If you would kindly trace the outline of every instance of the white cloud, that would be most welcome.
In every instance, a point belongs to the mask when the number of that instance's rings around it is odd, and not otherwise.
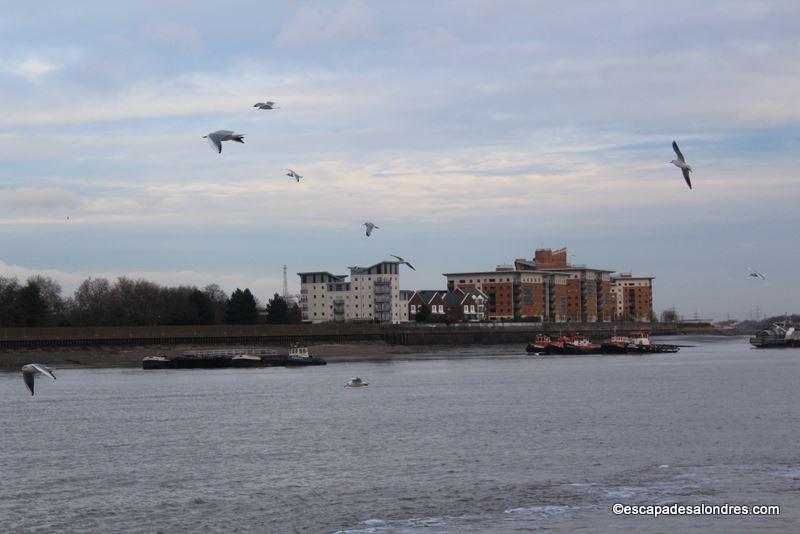
[[[293,20],[286,25],[276,38],[276,43],[283,45],[291,45],[314,44],[325,42],[351,40],[371,33],[373,24],[371,12],[363,0],[347,0],[338,11],[333,12],[311,7],[304,6],[299,8]]]
[[[278,100],[283,109],[290,109],[294,120],[305,120],[313,116],[317,122],[334,117],[342,117],[370,100],[366,89],[361,90],[339,77],[335,77],[324,71],[279,74],[267,73],[255,66],[247,66],[230,73],[196,72],[158,80],[134,81],[121,92],[87,92],[78,98],[68,93],[55,93],[44,108],[38,100],[25,99],[23,104],[0,108],[0,121],[9,126],[40,126],[81,125],[102,122],[147,119],[159,119],[165,123],[168,119],[202,117],[234,119],[241,123],[259,121],[263,124],[265,114],[260,115],[253,111],[252,104],[265,96],[263,88],[270,87],[270,97]],[[281,120],[282,115],[276,113],[272,120]],[[226,84],[220,84],[220,79],[226,79]],[[142,134],[130,137],[146,138]],[[147,134],[158,135],[158,131]],[[70,137],[62,134],[63,139]]]
[[[0,190],[0,207],[9,210],[23,210],[33,208],[78,208],[83,204],[83,200],[75,193],[64,189],[52,188],[35,188],[28,187],[8,190]]]
[[[52,73],[60,68],[54,62],[39,58],[29,58],[11,64],[6,68],[10,73],[23,78],[31,82],[37,82],[45,78]]]
[[[428,52],[442,52],[454,49],[461,44],[451,32],[440,26],[411,33],[410,40],[413,45],[423,51]]]
[[[143,38],[149,41],[164,45],[176,47],[193,52],[199,52],[203,47],[204,43],[202,33],[196,28],[189,25],[170,22],[159,22],[145,25],[141,31]]]

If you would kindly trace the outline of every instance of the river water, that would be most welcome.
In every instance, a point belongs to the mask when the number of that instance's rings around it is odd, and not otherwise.
[[[316,368],[144,371],[137,369],[59,369],[56,380],[38,379],[36,396],[30,397],[18,373],[0,373],[0,530],[10,532],[493,532],[524,532],[536,530],[728,532],[732,530],[798,532],[800,524],[800,350],[750,350],[744,338],[675,338],[678,343],[696,345],[673,355],[563,357],[527,357],[519,346],[457,348],[436,352],[451,359],[381,363],[340,363]],[[612,504],[779,504],[782,513],[776,517],[622,517],[612,514]],[[342,387],[355,374],[369,381],[367,389]]]

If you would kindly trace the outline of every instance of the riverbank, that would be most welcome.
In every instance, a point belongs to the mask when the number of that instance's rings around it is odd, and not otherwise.
[[[395,345],[380,341],[365,342],[308,344],[311,355],[323,358],[329,363],[358,362],[380,362],[447,359],[485,358],[487,352],[503,357],[527,357],[524,343],[495,343],[448,345]],[[0,350],[0,370],[15,370],[28,363],[39,363],[58,368],[81,367],[94,368],[141,367],[143,357],[160,355],[171,357],[177,356],[186,351],[210,349],[208,345],[177,345],[126,347],[105,346],[89,347]],[[280,354],[286,354],[286,348],[272,347]]]
[[[187,345],[183,346],[155,346],[122,348],[118,347],[96,347],[65,349],[61,348],[43,349],[24,349],[0,351],[0,369],[12,370],[33,362],[39,363],[54,367],[84,367],[95,368],[118,367],[140,367],[144,357],[157,355],[176,356],[186,351],[209,349],[204,345],[200,346]],[[452,347],[398,346],[382,342],[365,342],[359,343],[309,345],[310,353],[314,356],[322,357],[329,363],[352,362],[379,362],[422,359],[439,359],[446,348],[452,351]],[[503,351],[516,352],[515,346],[503,346]],[[277,349],[279,354],[285,353],[285,349]],[[460,356],[449,354],[448,359]],[[519,352],[524,355],[524,349]]]

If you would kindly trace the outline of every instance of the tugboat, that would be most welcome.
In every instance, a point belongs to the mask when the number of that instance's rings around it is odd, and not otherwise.
[[[531,353],[544,353],[551,342],[551,340],[549,336],[542,334],[538,334],[533,342],[529,342],[526,348],[526,352]]]
[[[800,334],[795,327],[787,324],[781,325],[775,322],[770,328],[758,332],[748,341],[757,348],[775,348],[800,347]]]
[[[561,353],[573,355],[596,354],[601,353],[601,346],[598,344],[591,343],[589,339],[584,336],[576,335],[569,341],[565,341]]]
[[[349,382],[344,386],[347,387],[365,387],[369,385],[368,383],[359,377],[354,377],[349,380]]]
[[[573,341],[573,338],[566,336],[560,336],[554,341],[550,342],[544,350],[544,354],[551,355],[560,355],[569,354],[567,349],[567,345]]]
[[[628,336],[618,335],[614,335],[611,339],[601,345],[601,348],[604,353],[627,353],[626,348],[630,343],[630,339]]]
[[[678,346],[665,344],[655,344],[651,341],[647,332],[641,331],[631,332],[629,336],[613,336],[609,341],[602,344],[601,349],[604,354],[633,354],[666,353],[675,353],[680,350]]]
[[[325,365],[327,362],[322,358],[310,356],[307,347],[298,342],[293,345],[289,350],[289,352],[284,365],[291,366]]]

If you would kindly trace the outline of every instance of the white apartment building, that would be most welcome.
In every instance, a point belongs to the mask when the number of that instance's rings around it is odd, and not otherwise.
[[[400,263],[395,261],[384,261],[367,268],[351,267],[349,275],[335,275],[328,272],[306,272],[298,273],[301,279],[301,304],[303,322],[319,323],[332,321],[339,322],[365,322],[398,323],[408,321],[408,299],[402,300],[399,286],[399,273]]]

